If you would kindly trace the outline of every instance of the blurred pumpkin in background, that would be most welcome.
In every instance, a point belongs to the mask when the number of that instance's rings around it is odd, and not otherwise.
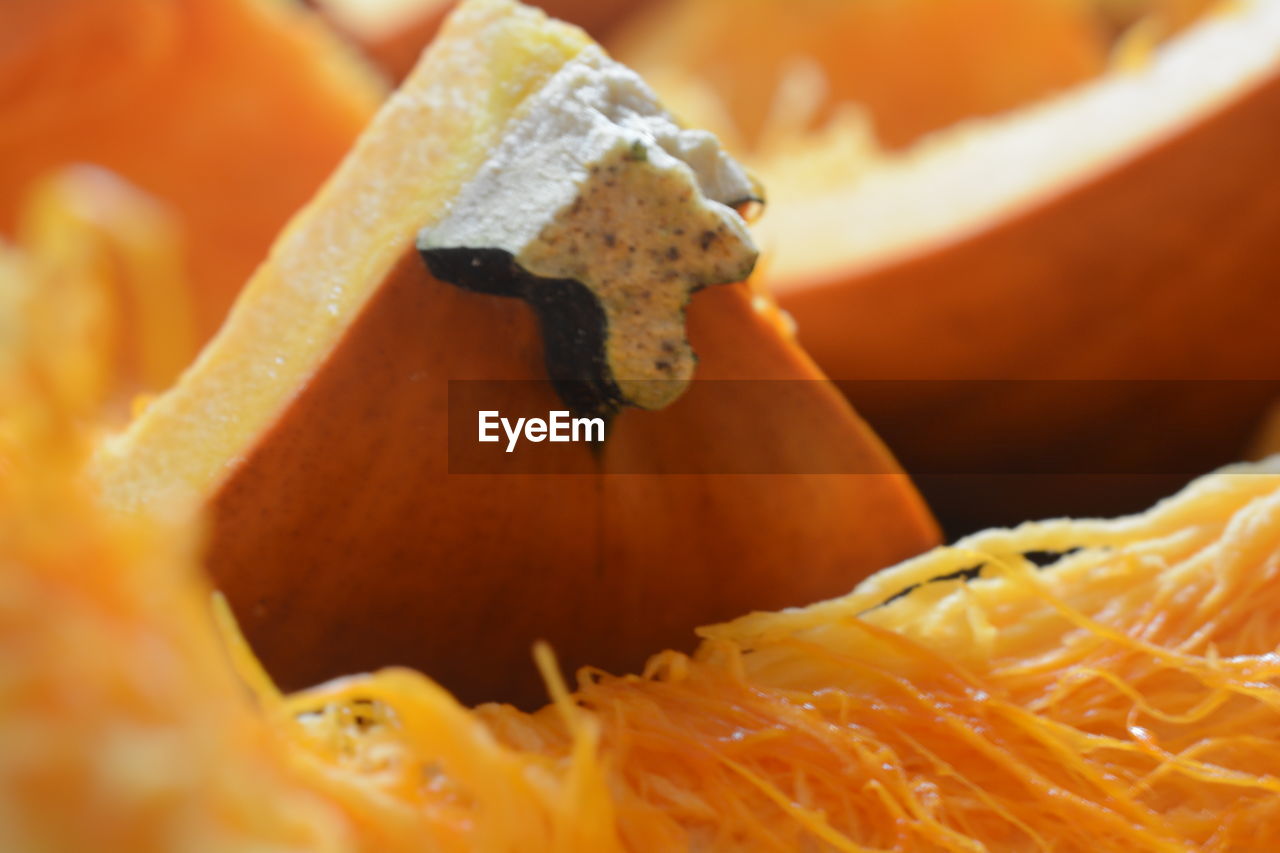
[[[741,149],[770,191],[770,215],[757,226],[766,254],[762,278],[796,322],[799,339],[898,453],[952,534],[1035,515],[1109,514],[1135,510],[1195,475],[1240,457],[1280,377],[1280,337],[1274,334],[1280,259],[1271,236],[1280,230],[1280,158],[1280,34],[1275,3],[1137,3],[815,2],[810,4],[673,0],[652,6],[616,38],[616,48],[673,97],[690,121],[717,127]]]
[[[183,254],[183,274],[189,283],[190,318],[174,320],[194,329],[182,357],[144,378],[150,391],[161,390],[220,324],[243,282],[263,259],[275,234],[338,162],[385,95],[385,87],[358,56],[306,11],[289,3],[248,0],[188,0],[158,3],[147,0],[10,0],[0,5],[0,218],[0,234],[13,235],[22,201],[34,183],[65,164],[88,163],[109,169],[150,196],[173,217]]]
[[[1197,22],[1206,12],[1229,5],[1223,0],[1075,0],[1091,7],[1113,34],[1120,35],[1137,24],[1147,29],[1147,34],[1158,40],[1166,38]]]
[[[797,323],[801,341],[886,437],[954,532],[1014,521],[1023,513],[1069,515],[1129,512],[1196,474],[1240,457],[1279,379],[1280,340],[1273,332],[1280,264],[1271,236],[1280,228],[1280,162],[1271,154],[1280,143],[1280,23],[1275,6],[1244,3],[1185,30],[1150,56],[1085,86],[1013,113],[940,132],[900,155],[884,155],[847,183],[775,179],[774,216],[760,226],[766,245],[775,249],[768,282]],[[1003,500],[975,503],[973,496],[995,490]]]
[[[187,279],[182,230],[169,209],[116,175],[98,167],[79,165],[62,168],[31,184],[15,220],[15,234],[44,288],[69,290],[37,305],[54,304],[66,313],[61,322],[76,328],[80,345],[58,363],[76,366],[82,387],[94,389],[82,408],[106,423],[126,422],[136,390],[164,388],[189,362],[196,348],[192,288]],[[40,318],[36,324],[59,322],[54,318]]]
[[[816,130],[842,105],[856,104],[873,126],[878,142],[898,149],[928,132],[968,117],[1006,110],[1093,77],[1105,67],[1107,50],[1096,20],[1072,4],[1049,0],[677,0],[660,0],[647,5],[609,36],[610,50],[650,81],[689,122],[717,130],[735,150],[747,155],[774,147],[785,134]]]

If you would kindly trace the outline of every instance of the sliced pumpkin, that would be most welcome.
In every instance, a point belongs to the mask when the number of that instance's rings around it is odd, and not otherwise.
[[[1133,509],[1188,476],[1239,457],[1279,378],[1280,340],[1273,332],[1280,262],[1272,237],[1280,225],[1280,17],[1276,3],[1246,2],[1205,19],[1158,51],[1151,61],[1007,117],[954,128],[825,189],[776,190],[770,219],[760,225],[762,243],[772,249],[768,282],[796,320],[801,340],[832,378],[898,383],[899,394],[881,395],[852,382],[854,401],[916,473],[994,474],[998,480],[943,480],[929,496],[941,514],[965,529],[992,522],[1012,523],[1026,514],[1082,514]],[[1053,472],[1108,475],[1084,479],[1024,477],[1018,490],[1007,474],[1035,473],[1047,458]],[[974,502],[972,493],[997,483],[1008,504]]]
[[[22,200],[34,182],[68,163],[88,162],[107,167],[174,210],[186,249],[197,344],[215,332],[239,289],[265,255],[276,233],[336,164],[382,100],[383,87],[352,52],[347,50],[311,14],[278,0],[184,0],[157,4],[148,0],[15,0],[0,5],[0,112],[6,117],[0,132],[0,233],[13,233]],[[152,390],[159,390],[177,375],[174,369]],[[195,353],[188,351],[179,368]]]
[[[476,428],[476,410],[449,403],[475,380],[509,380],[507,403],[543,412],[565,407],[548,379],[543,331],[529,305],[496,293],[475,292],[434,278],[416,245],[481,221],[507,222],[495,234],[538,233],[540,208],[524,199],[523,216],[511,217],[510,185],[544,173],[519,159],[573,137],[578,93],[621,92],[630,122],[665,121],[656,105],[649,119],[628,111],[652,98],[635,76],[606,58],[581,31],[504,0],[474,0],[461,6],[400,92],[390,100],[319,195],[286,229],[214,340],[173,390],[156,400],[98,460],[97,475],[108,498],[120,507],[156,507],[187,495],[210,512],[209,567],[269,670],[289,687],[395,662],[417,665],[468,698],[531,697],[541,689],[527,664],[531,642],[549,638],[569,665],[636,666],[649,649],[682,642],[693,625],[751,608],[796,604],[836,593],[873,569],[929,546],[937,533],[917,494],[879,442],[786,334],[766,300],[743,285],[711,286],[688,307],[688,337],[701,359],[696,380],[678,401],[661,411],[616,413],[603,446],[568,445],[542,468],[467,474],[449,440]],[[651,229],[637,248],[673,259],[669,276],[691,275],[712,242],[746,238],[735,212],[686,186],[667,195],[653,189],[585,206],[607,219],[612,204],[649,204]],[[652,217],[697,203],[728,230],[678,235],[679,221]],[[457,236],[458,245],[528,265],[524,274],[556,277],[506,241],[478,247]],[[692,134],[671,147],[729,168],[705,135]],[[648,152],[631,164],[643,176],[672,158],[651,136],[639,135]],[[647,311],[648,281],[626,295],[636,311]],[[582,165],[574,174],[587,190],[608,187]],[[608,260],[604,233],[589,255]],[[547,141],[520,135],[560,128]],[[644,372],[613,377],[660,383]],[[659,312],[649,331],[679,315]],[[535,196],[550,198],[568,185],[555,184]],[[678,305],[678,293],[652,302]],[[694,174],[683,165],[663,174]]]
[[[870,118],[880,143],[896,149],[931,131],[967,117],[1003,111],[1090,78],[1104,67],[1107,47],[1098,23],[1077,4],[1055,0],[796,0],[667,0],[649,4],[610,37],[610,49],[652,82],[677,112],[689,119],[707,123],[726,136],[735,152],[744,155],[765,145],[789,123],[809,131],[829,120],[842,105],[857,104]]]

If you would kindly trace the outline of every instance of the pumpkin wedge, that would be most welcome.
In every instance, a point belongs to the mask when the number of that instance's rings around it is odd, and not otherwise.
[[[708,122],[740,156],[765,148],[794,120],[808,131],[830,119],[843,106],[855,104],[868,115],[880,143],[897,149],[931,131],[970,116],[997,113],[1093,77],[1105,66],[1107,47],[1098,22],[1080,4],[1058,0],[859,0],[850,3],[819,0],[664,0],[647,4],[627,19],[606,42],[618,57],[649,80],[674,110],[690,121]]]
[[[174,210],[187,256],[198,345],[218,328],[240,287],[264,257],[277,232],[335,166],[383,98],[383,87],[373,74],[312,15],[276,0],[179,0],[157,4],[148,0],[13,0],[0,5],[0,233],[13,233],[22,200],[34,182],[68,163],[88,162],[106,167]],[[160,390],[177,376],[175,369],[148,390]],[[186,352],[179,368],[195,354]]]
[[[785,333],[765,300],[740,284],[706,289],[688,307],[688,338],[701,359],[696,381],[663,411],[614,410],[604,445],[560,445],[541,467],[470,472],[449,442],[476,429],[477,411],[449,401],[470,387],[501,379],[512,389],[504,403],[544,412],[565,407],[546,372],[551,355],[537,313],[524,301],[435,278],[440,246],[479,222],[499,236],[474,263],[525,264],[554,285],[556,266],[538,266],[526,244],[537,209],[517,192],[530,175],[530,197],[550,198],[565,187],[536,185],[542,151],[571,150],[574,116],[588,116],[600,134],[618,133],[575,99],[617,90],[632,107],[652,98],[638,78],[607,58],[581,31],[506,0],[474,0],[461,6],[402,89],[389,101],[318,196],[286,229],[216,337],[174,389],[156,400],[98,459],[97,475],[108,498],[120,507],[158,506],[188,494],[211,513],[208,564],[270,672],[291,687],[391,663],[418,665],[469,700],[536,695],[541,689],[527,664],[531,642],[549,638],[568,664],[636,665],[652,648],[683,642],[694,624],[749,609],[794,604],[837,593],[874,568],[928,546],[937,534],[916,493],[880,443]],[[612,204],[660,207],[672,198],[679,215],[713,216],[727,231],[677,235],[678,221],[653,219],[663,259],[681,254],[701,264],[697,249],[746,236],[736,213],[689,190],[610,196],[605,171],[596,179],[585,166],[572,173]],[[752,190],[708,135],[679,130],[672,151],[688,142],[725,170],[727,201]],[[672,157],[642,133],[618,150],[641,177]],[[656,276],[631,307],[681,299],[661,289],[695,267],[677,267]],[[687,376],[632,372],[605,347],[613,379],[687,383]],[[596,283],[606,312],[619,306],[596,266],[580,276]],[[590,256],[607,264],[606,246],[626,247],[604,235]],[[562,194],[566,217],[580,209]],[[720,268],[720,281],[747,267]],[[674,128],[657,110],[648,120]],[[684,165],[661,174],[694,174]]]
[[[966,529],[1041,514],[1087,514],[1130,510],[1188,476],[1238,458],[1280,380],[1280,340],[1274,319],[1280,307],[1280,258],[1273,239],[1280,225],[1280,7],[1271,2],[1245,2],[1205,19],[1159,50],[1146,66],[1110,76],[1025,111],[951,130],[829,192],[792,197],[778,191],[760,239],[776,249],[768,281],[797,322],[801,342],[836,380],[887,380],[919,391],[880,396],[853,382],[854,401],[915,473],[948,474],[930,497],[938,512]],[[956,475],[995,474],[1008,504],[990,503],[976,516],[972,492],[993,482],[949,478]],[[1005,477],[1036,472],[1046,459],[1059,460],[1041,476]],[[1098,475],[1074,482],[1061,472]],[[946,423],[945,440],[928,425]]]

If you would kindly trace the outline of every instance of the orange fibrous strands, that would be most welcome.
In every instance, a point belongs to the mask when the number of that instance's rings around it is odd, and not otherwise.
[[[564,701],[533,715],[493,705],[459,717],[488,748],[560,781],[534,797],[562,795],[571,774],[580,785],[558,816],[571,822],[604,810],[611,818],[596,840],[627,849],[1035,850],[1060,849],[1145,850],[1238,849],[1280,827],[1280,478],[1267,469],[1210,476],[1144,516],[1110,522],[1053,522],[985,533],[873,577],[848,597],[798,611],[754,616],[706,630],[702,649],[690,657],[671,652],[656,656],[644,676],[617,677],[583,671],[569,716]],[[440,714],[381,686],[377,675],[342,688],[347,696],[376,694],[402,722],[423,715],[415,730],[431,729]],[[512,795],[480,774],[469,777],[456,791],[479,825],[496,817]],[[983,567],[979,580],[931,582],[885,604],[893,592],[966,565]],[[1021,555],[1033,551],[1072,552],[1042,571]],[[533,821],[524,825],[533,850],[545,837]],[[314,707],[336,700],[322,690],[305,698]]]

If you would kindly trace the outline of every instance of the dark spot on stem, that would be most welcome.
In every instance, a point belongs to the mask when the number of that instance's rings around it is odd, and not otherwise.
[[[422,250],[421,254],[435,278],[478,293],[520,298],[529,303],[538,319],[544,344],[544,358],[548,376],[560,397],[577,416],[610,418],[628,403],[613,379],[605,358],[606,318],[597,296],[577,280],[538,277],[527,272],[516,263],[511,253],[496,249],[447,248]]]

